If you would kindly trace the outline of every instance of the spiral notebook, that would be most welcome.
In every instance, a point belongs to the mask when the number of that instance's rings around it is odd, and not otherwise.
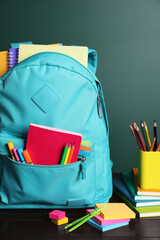
[[[8,65],[9,69],[10,69],[16,65],[18,61],[18,55],[19,49],[17,48],[9,48],[8,57]]]

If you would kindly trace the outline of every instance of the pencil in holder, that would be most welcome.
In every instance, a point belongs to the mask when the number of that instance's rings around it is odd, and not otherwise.
[[[160,152],[152,151],[151,152],[145,151],[141,151],[139,148],[138,151],[138,183],[141,189],[160,189]]]

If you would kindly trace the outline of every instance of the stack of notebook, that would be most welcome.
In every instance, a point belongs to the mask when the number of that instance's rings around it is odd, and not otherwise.
[[[87,223],[99,230],[103,232],[106,231],[124,226],[128,225],[130,221],[131,218],[135,218],[135,213],[129,208],[128,208],[126,204],[122,203],[104,203],[100,204],[95,204],[95,208],[99,208],[103,206],[105,206],[105,208],[103,209],[99,215],[95,216],[91,219],[88,220]],[[88,214],[94,210],[95,209],[88,209],[87,211],[87,215]]]
[[[18,63],[33,55],[43,52],[52,52],[64,54],[74,59],[86,67],[87,67],[88,63],[88,48],[85,46],[65,46],[61,43],[52,44],[46,45],[32,44],[32,42],[24,42],[20,43],[13,43],[11,44],[11,48],[9,48],[9,51],[0,51],[0,77],[4,75],[7,71],[13,67]]]
[[[160,216],[160,190],[152,190],[154,189],[149,190],[145,190],[141,189],[138,185],[138,170],[137,168],[133,168],[131,172],[123,172],[119,175],[121,176],[115,177],[113,178],[114,192],[136,213],[138,217],[149,217]]]

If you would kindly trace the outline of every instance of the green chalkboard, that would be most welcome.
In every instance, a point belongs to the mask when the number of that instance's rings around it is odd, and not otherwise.
[[[102,83],[109,121],[110,131],[110,142],[111,158],[114,164],[113,171],[129,171],[133,167],[138,167],[137,152],[137,146],[129,128],[129,123],[135,121],[138,125],[141,120],[145,120],[148,125],[151,137],[153,137],[153,124],[154,118],[157,122],[158,128],[158,136],[160,137],[160,54],[160,1],[154,0],[71,0],[34,0],[30,1],[14,0],[0,0],[0,51],[8,49],[10,42],[33,41],[33,43],[46,44],[57,42],[61,42],[65,44],[85,45],[98,51],[98,63],[97,76]]]

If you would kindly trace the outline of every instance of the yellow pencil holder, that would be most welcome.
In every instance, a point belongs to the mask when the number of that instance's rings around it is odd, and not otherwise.
[[[138,151],[138,182],[139,186],[143,189],[160,189],[160,152],[151,151],[153,152],[141,151],[139,148]]]

